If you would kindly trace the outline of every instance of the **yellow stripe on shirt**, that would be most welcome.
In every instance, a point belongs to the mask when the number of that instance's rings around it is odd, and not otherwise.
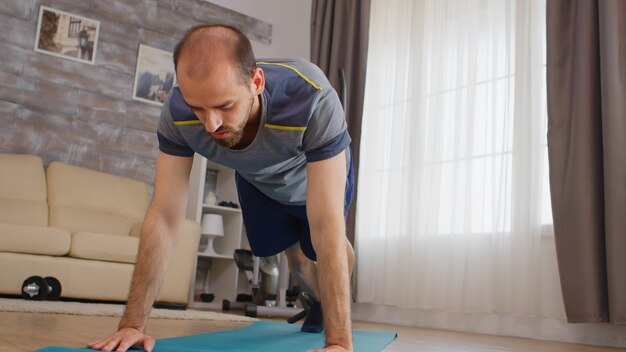
[[[197,120],[188,120],[184,121],[175,121],[174,124],[179,126],[184,125],[201,124],[201,121]]]
[[[322,90],[322,87],[313,82],[312,80],[303,74],[297,69],[296,68],[282,63],[262,62],[257,62],[257,64],[274,65],[280,66],[291,69],[295,72],[308,83],[316,89],[318,90]]]
[[[306,126],[300,127],[302,126],[284,126],[269,124],[265,124],[264,127],[271,129],[281,130],[290,131],[302,131],[306,130],[307,127]]]

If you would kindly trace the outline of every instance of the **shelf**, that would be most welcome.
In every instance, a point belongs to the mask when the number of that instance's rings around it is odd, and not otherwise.
[[[201,224],[203,215],[208,213],[221,215],[223,219],[224,231],[223,236],[217,236],[212,243],[216,254],[197,253],[196,256],[192,282],[188,299],[189,307],[203,309],[221,309],[221,303],[223,299],[234,300],[240,291],[249,291],[246,285],[245,289],[240,284],[241,276],[233,255],[235,250],[244,247],[242,240],[243,232],[243,215],[241,209],[223,206],[205,204],[203,200],[206,196],[205,188],[210,186],[212,191],[216,194],[219,201],[239,203],[235,180],[235,171],[225,167],[217,165],[197,154],[195,154],[189,181],[189,194],[186,213],[187,218],[191,219]],[[198,298],[199,293],[214,293],[215,301],[211,303],[201,302]],[[208,171],[210,169],[219,170],[215,174]]]
[[[227,207],[214,205],[202,204],[202,209],[210,211],[214,213],[223,215],[228,214],[240,214],[242,209]]]

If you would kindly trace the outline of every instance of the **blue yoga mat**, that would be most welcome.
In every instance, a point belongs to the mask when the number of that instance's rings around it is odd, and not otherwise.
[[[303,333],[299,330],[302,325],[262,321],[258,321],[248,326],[238,329],[188,336],[161,339],[157,340],[154,352],[210,352],[217,351],[224,352],[231,351],[244,352],[251,351],[294,352],[320,348],[324,347],[324,334]],[[354,351],[359,352],[380,352],[397,337],[397,333],[388,331],[362,330],[353,330]],[[41,352],[49,352],[84,351],[90,349],[86,348],[47,347],[36,351]]]

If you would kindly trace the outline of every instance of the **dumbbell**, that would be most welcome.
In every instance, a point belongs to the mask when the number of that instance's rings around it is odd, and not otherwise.
[[[46,299],[55,301],[60,299],[62,288],[60,281],[53,277],[47,277],[43,278],[39,276],[32,276],[23,281],[21,297],[27,300],[44,300]]]

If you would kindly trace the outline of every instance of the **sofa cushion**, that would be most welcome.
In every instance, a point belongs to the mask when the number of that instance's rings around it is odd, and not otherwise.
[[[48,212],[46,182],[42,161],[39,157],[32,155],[6,154],[0,154],[0,222],[5,223],[41,226],[46,226],[48,223]]]
[[[52,162],[47,169],[48,195],[48,203],[50,207],[50,226],[68,229],[73,233],[80,232],[93,232],[128,236],[133,222],[142,221],[148,206],[148,186],[142,182],[57,162]]]
[[[50,222],[51,226],[67,229],[73,233],[82,232],[86,232],[105,233],[111,235],[128,236],[131,230],[132,225],[136,222],[136,220],[105,213],[95,212],[89,209],[78,208],[67,206],[58,205],[50,208]]]
[[[135,222],[131,227],[129,234],[131,236],[136,237],[140,237],[141,233],[141,229],[143,225],[143,222]]]
[[[7,252],[61,256],[65,255],[69,252],[71,238],[70,233],[66,230],[48,227],[24,225],[6,224],[0,222],[0,251]]]
[[[47,226],[48,222],[48,206],[46,202],[31,201],[25,200],[4,199],[0,199],[0,223],[6,223],[39,226]]]
[[[114,236],[106,234],[102,234],[86,232],[73,233],[69,255],[72,257],[85,259],[127,263],[135,263],[139,245],[139,238],[124,236]]]

